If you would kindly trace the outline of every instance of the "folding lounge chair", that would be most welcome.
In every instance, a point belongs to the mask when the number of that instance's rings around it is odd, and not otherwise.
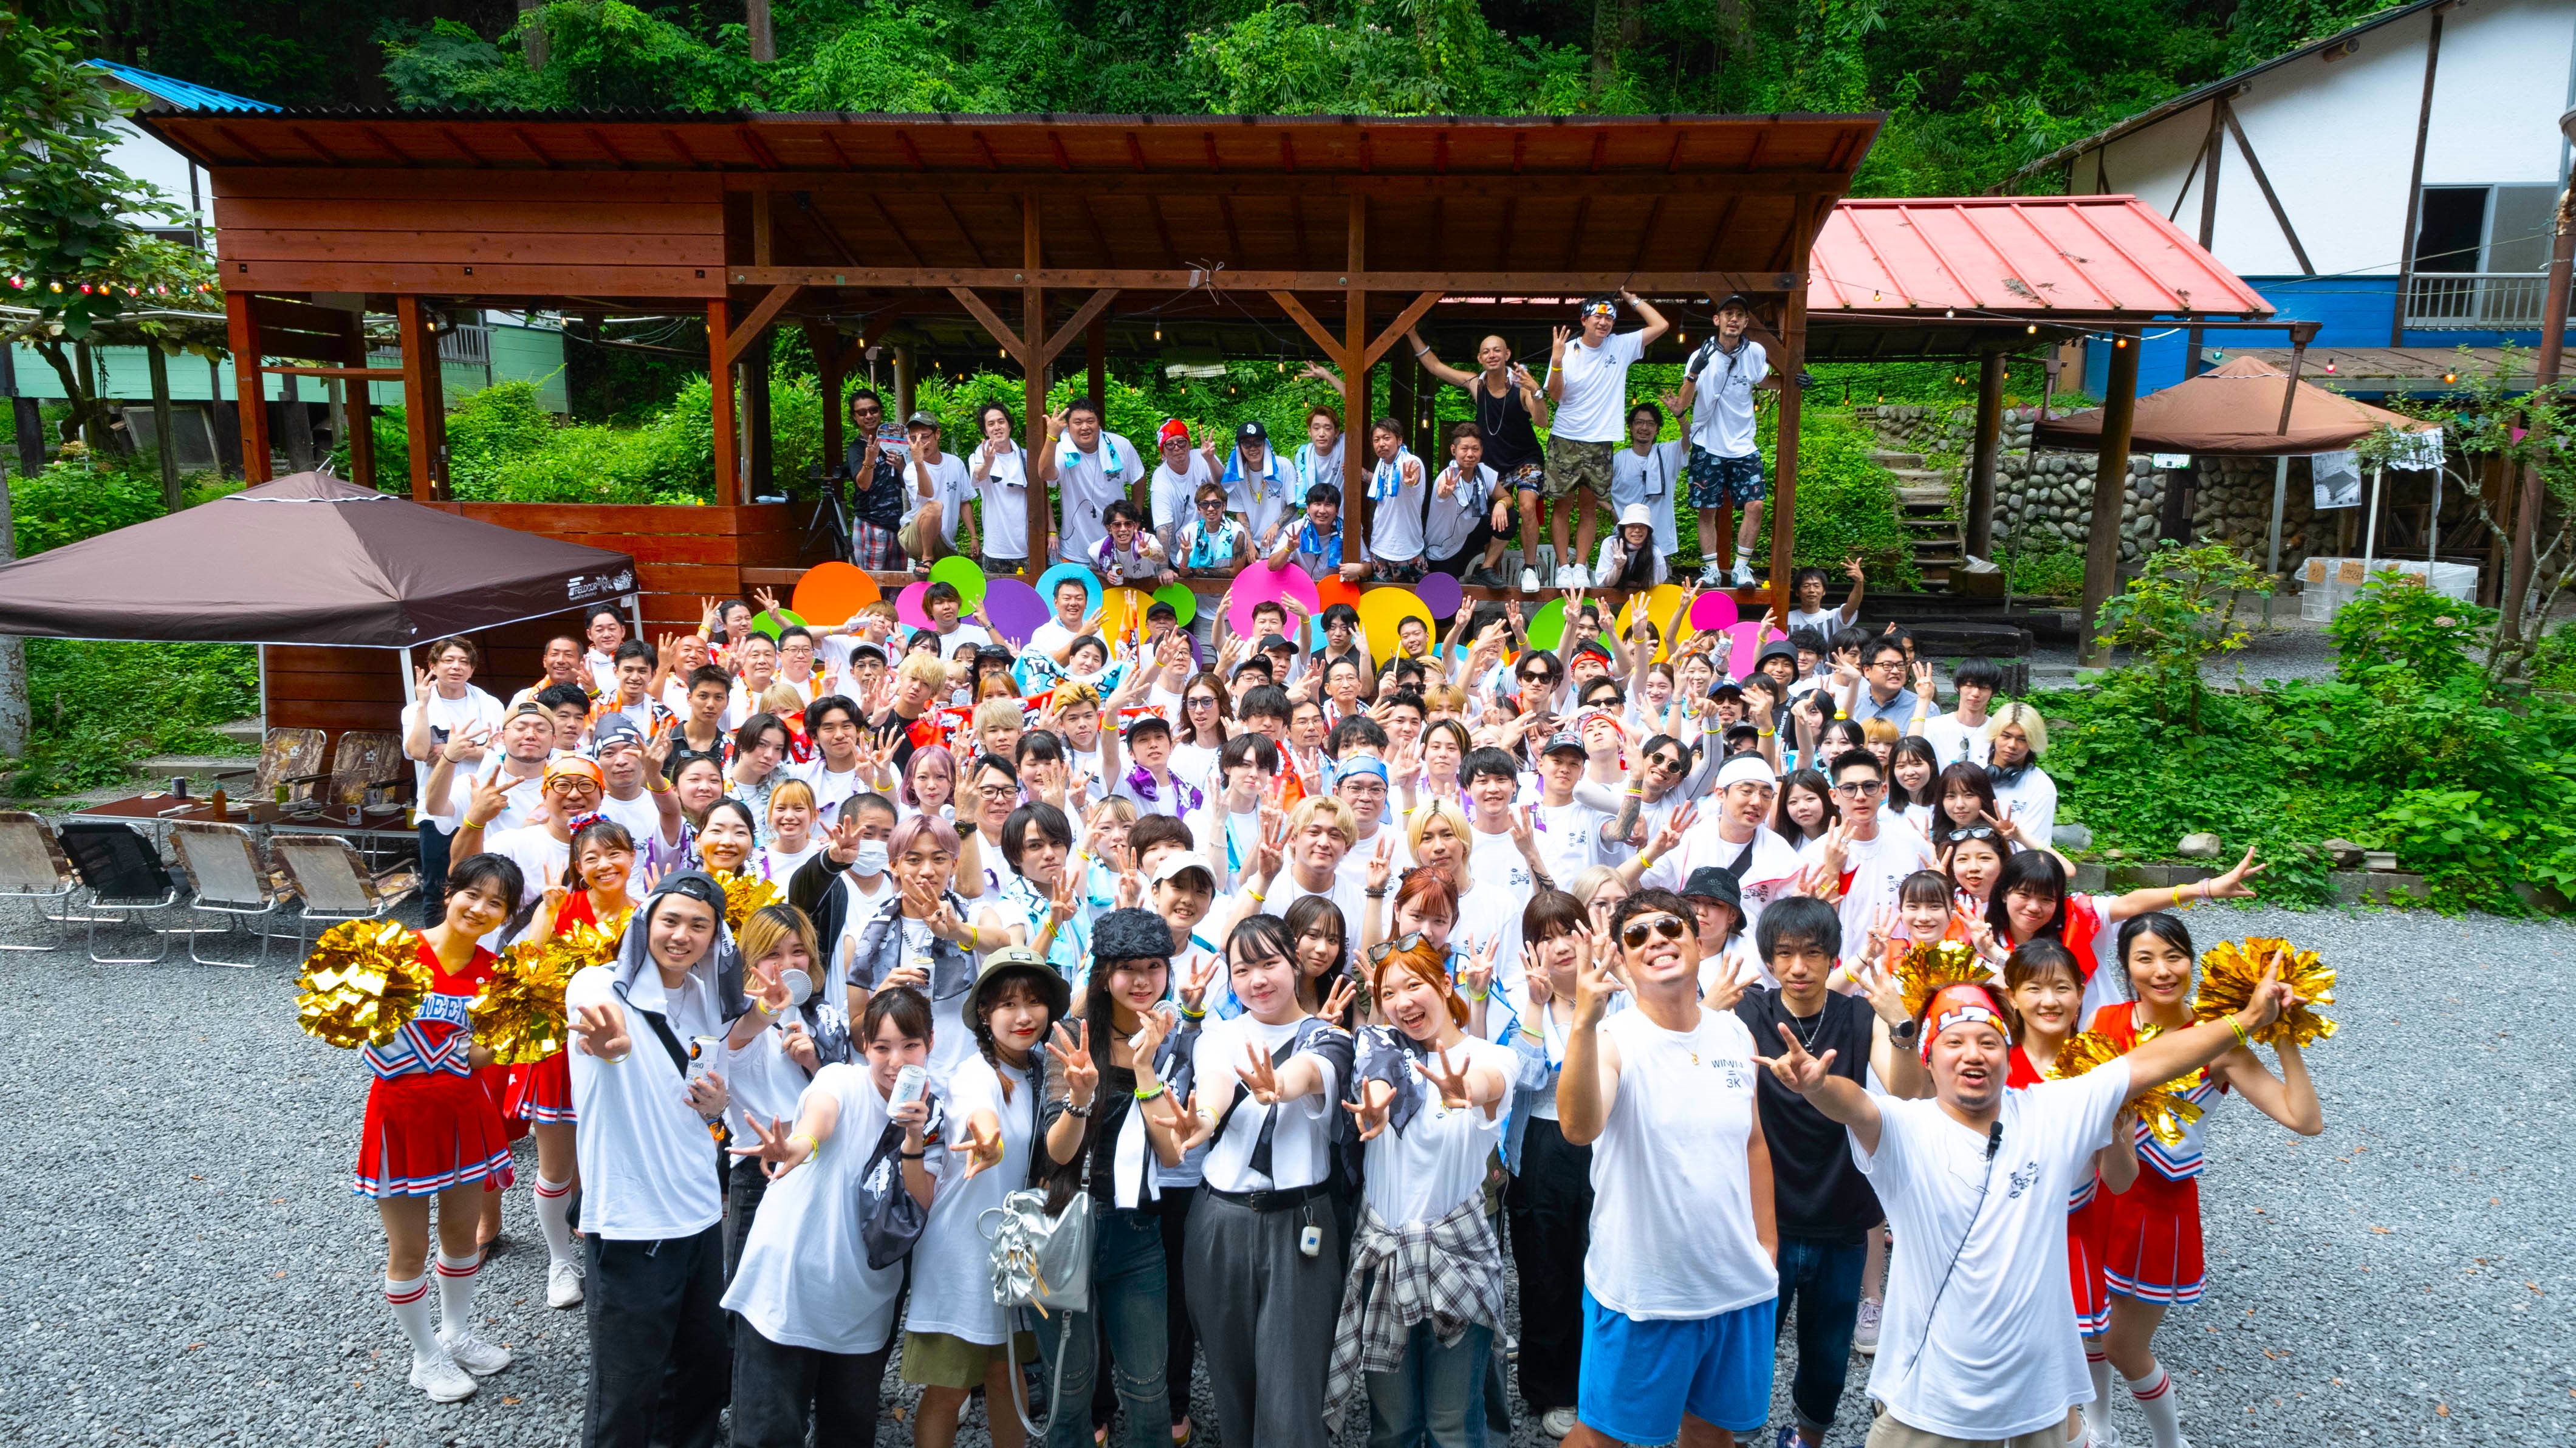
[[[51,926],[49,943],[0,942],[0,950],[52,950],[64,946],[70,897],[81,887],[52,827],[44,819],[27,811],[0,811],[0,900],[25,899],[34,903],[33,917],[40,926]],[[62,913],[48,912],[49,902]]]
[[[68,821],[59,827],[58,836],[80,884],[87,889],[87,951],[96,964],[157,963],[167,956],[169,931],[152,925],[147,913],[177,905],[181,887],[171,878],[150,838],[132,825],[107,821]],[[140,925],[159,936],[159,950],[151,957],[100,957],[96,951],[98,925],[112,920]]]
[[[187,907],[192,911],[218,914],[224,923],[214,929],[190,931],[190,961],[199,964],[246,968],[267,964],[272,933],[256,924],[256,918],[275,915],[284,902],[260,856],[258,841],[244,826],[209,822],[180,822],[173,826],[172,841],[179,864],[194,894]],[[202,935],[238,933],[246,922],[259,943],[257,959],[249,962],[208,958],[201,952]]]
[[[380,920],[420,889],[417,868],[406,863],[381,872],[370,872],[356,849],[344,837],[333,835],[279,834],[271,845],[295,893],[303,902],[297,936],[299,958],[306,948],[305,926],[322,927],[340,922]]]

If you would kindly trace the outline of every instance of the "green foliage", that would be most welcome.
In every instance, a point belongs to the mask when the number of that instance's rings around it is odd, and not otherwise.
[[[2396,690],[2441,689],[2480,674],[2479,663],[2468,651],[2484,644],[2498,612],[2431,593],[2418,578],[2390,571],[2377,572],[2365,582],[2362,592],[2339,609],[2328,630],[2337,648],[2339,676],[2351,682]]]
[[[1812,406],[1801,408],[1792,563],[1825,568],[1839,577],[1844,559],[1859,556],[1873,583],[1900,588],[1918,587],[1920,580],[1897,505],[1895,476],[1869,456],[1879,445],[1874,434],[1845,411]],[[1770,558],[1772,519],[1766,509],[1756,556]],[[1763,447],[1767,476],[1777,478],[1776,446]]]
[[[145,456],[92,465],[84,461],[58,461],[34,477],[12,477],[9,484],[16,555],[22,558],[108,531],[161,516],[165,513],[156,459]],[[183,502],[192,505],[238,489],[239,485],[209,472],[183,475]]]
[[[49,797],[117,783],[128,777],[133,759],[156,753],[228,754],[238,747],[210,726],[259,713],[258,649],[244,645],[124,643],[31,639],[25,642],[33,736],[29,751],[7,774],[6,791],[21,797]]]
[[[2269,594],[2272,579],[2227,544],[2187,546],[2167,543],[2141,561],[2138,573],[2125,590],[2104,601],[2097,618],[2102,643],[2131,653],[2134,667],[2171,698],[2179,699],[2185,726],[2198,730],[2205,693],[2201,666],[2219,654],[2241,648],[2248,635],[2235,618],[2240,596]]]
[[[2053,534],[2024,531],[2007,538],[1997,561],[2008,573],[2007,587],[2015,594],[2073,598],[2081,596],[2085,562],[2084,549]]]
[[[2535,688],[2576,694],[2576,620],[2562,623],[2539,640],[2530,661],[2530,679]]]

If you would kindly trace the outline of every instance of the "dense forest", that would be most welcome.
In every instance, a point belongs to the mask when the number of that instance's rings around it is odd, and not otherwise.
[[[229,91],[289,105],[1026,112],[1518,114],[1887,110],[1891,120],[1859,177],[1862,194],[1953,194],[1986,189],[2045,151],[2173,94],[2387,8],[2394,0],[750,0],[648,5],[596,0],[31,0],[25,12],[95,27],[105,56]]]

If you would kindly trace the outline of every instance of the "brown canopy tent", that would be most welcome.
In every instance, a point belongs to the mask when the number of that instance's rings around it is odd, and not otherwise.
[[[522,621],[602,602],[631,604],[636,565],[628,555],[471,520],[317,473],[302,473],[0,567],[0,633],[41,637],[152,641],[320,644],[405,649],[445,635]]]
[[[2130,450],[2233,456],[2296,456],[2343,450],[2382,428],[2421,432],[2439,425],[2388,411],[2295,379],[2265,360],[2241,355],[2208,372],[2137,400],[2130,438]],[[2036,446],[2091,450],[2100,444],[2104,413],[2096,409],[2041,421],[2032,434]],[[2291,402],[2286,428],[2281,414],[2286,388]]]

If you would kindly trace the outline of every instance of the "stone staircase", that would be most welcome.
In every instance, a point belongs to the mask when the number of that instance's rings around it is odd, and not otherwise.
[[[1951,569],[1965,560],[1963,529],[1952,499],[1951,480],[1945,473],[1927,467],[1920,453],[1882,449],[1871,453],[1872,460],[1889,470],[1896,477],[1900,517],[1910,539],[1914,558],[1925,589],[1946,589]]]

